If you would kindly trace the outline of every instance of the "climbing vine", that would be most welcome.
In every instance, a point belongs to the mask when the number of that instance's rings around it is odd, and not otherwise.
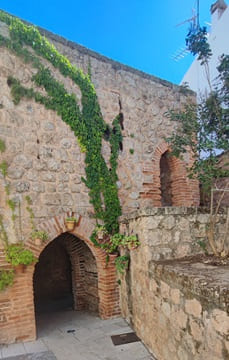
[[[8,262],[12,265],[14,269],[8,270],[0,270],[0,291],[3,291],[7,287],[13,284],[15,268],[20,265],[29,265],[38,260],[34,255],[33,252],[25,248],[23,244],[22,236],[21,201],[16,202],[15,200],[10,198],[10,185],[5,183],[4,189],[5,189],[6,198],[5,202],[11,211],[11,218],[15,235],[18,242],[13,244],[9,242],[9,238],[7,230],[7,227],[5,227],[3,215],[0,212],[0,240],[3,242],[7,262]],[[30,219],[32,231],[31,236],[34,240],[34,236],[39,237],[44,241],[47,240],[47,236],[46,232],[42,231],[35,230],[35,225],[33,221],[34,215],[30,206],[31,204],[31,200],[27,195],[26,200],[28,206],[26,208],[30,215]],[[6,147],[4,140],[0,138],[0,153],[3,153],[5,151]],[[18,228],[17,230],[16,223],[16,206],[18,209]],[[3,169],[0,165],[0,171],[5,179],[7,173],[3,171]],[[8,166],[6,162],[6,170]]]
[[[94,208],[95,216],[97,220],[101,219],[104,223],[105,227],[109,234],[113,234],[118,232],[118,218],[121,214],[121,208],[118,196],[117,181],[117,162],[119,147],[122,141],[121,126],[122,114],[117,115],[111,126],[105,123],[100,108],[94,86],[91,81],[90,63],[89,66],[89,74],[85,74],[79,69],[72,65],[68,59],[57,51],[48,41],[35,27],[26,25],[18,19],[0,11],[0,20],[9,25],[10,38],[4,37],[0,35],[0,46],[4,46],[21,58],[26,63],[30,63],[33,67],[37,69],[37,73],[31,79],[36,85],[47,90],[45,96],[31,88],[26,88],[20,84],[19,80],[12,77],[8,77],[8,84],[11,88],[11,93],[15,104],[18,104],[22,98],[34,99],[38,103],[42,104],[48,109],[54,110],[71,129],[77,137],[81,150],[85,152],[85,171],[86,177],[81,179],[89,189],[89,193],[90,201]],[[75,94],[70,93],[65,89],[64,85],[55,79],[51,70],[44,66],[39,58],[41,57],[47,60],[65,77],[69,77],[80,89],[82,96],[81,100],[82,110],[80,108]],[[111,148],[111,154],[108,167],[102,155],[102,139],[109,141]],[[28,47],[32,48],[33,52],[29,51]]]
[[[5,289],[5,288],[13,284],[14,274],[12,270],[0,270],[0,291],[6,290]]]

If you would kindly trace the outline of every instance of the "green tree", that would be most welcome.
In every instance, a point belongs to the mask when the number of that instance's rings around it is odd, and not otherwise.
[[[191,150],[193,155],[193,162],[192,166],[188,168],[189,177],[198,179],[203,187],[205,193],[212,193],[218,178],[229,176],[229,171],[218,167],[219,158],[217,154],[229,151],[229,55],[222,54],[218,68],[218,76],[213,85],[210,83],[209,68],[209,60],[212,54],[210,47],[207,41],[207,33],[205,28],[195,27],[191,27],[186,38],[186,43],[187,47],[193,55],[197,55],[201,65],[205,67],[207,80],[210,86],[210,93],[197,104],[188,104],[181,110],[172,110],[168,111],[167,116],[178,124],[176,131],[170,137],[165,140],[171,145],[172,151],[172,155],[182,158],[185,153]],[[224,247],[228,229],[228,218],[225,233],[225,238],[220,249],[216,245],[214,236],[216,219],[217,214],[226,189],[223,189],[214,212],[213,207],[213,201],[211,201],[210,222],[208,232],[208,239],[212,250],[215,255],[226,255],[226,251]]]

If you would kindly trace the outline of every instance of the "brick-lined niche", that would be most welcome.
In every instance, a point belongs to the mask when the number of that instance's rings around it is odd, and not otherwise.
[[[163,206],[199,206],[199,190],[198,181],[188,178],[187,173],[186,166],[190,166],[192,159],[191,155],[187,153],[187,161],[182,161],[174,156],[170,156],[170,150],[166,142],[162,142],[156,149],[153,155],[152,161],[148,162],[143,165],[143,187],[141,193],[141,197],[147,205],[158,207]]]
[[[91,219],[82,216],[74,231],[70,233],[66,232],[64,220],[66,214],[50,219],[39,226],[49,232],[50,241],[43,245],[37,246],[30,240],[26,243],[26,247],[32,250],[39,260],[37,264],[27,267],[24,273],[16,274],[13,286],[0,293],[0,344],[35,340],[36,336],[35,306],[38,311],[50,306],[59,308],[72,306],[74,310],[84,310],[96,311],[104,319],[120,315],[118,285],[116,280],[115,255],[110,257],[110,261],[106,265],[106,254],[100,249],[95,247],[89,238],[94,225]],[[10,267],[5,263],[3,249],[0,250],[1,268]],[[61,253],[61,259],[57,256]]]

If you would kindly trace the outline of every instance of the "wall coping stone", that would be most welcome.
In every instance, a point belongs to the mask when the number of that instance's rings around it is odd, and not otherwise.
[[[159,207],[143,208],[123,215],[119,217],[119,222],[122,223],[126,223],[130,220],[138,219],[139,218],[151,216],[170,215],[193,215],[204,214],[209,215],[209,208],[207,207],[176,207],[172,206],[174,207]],[[219,209],[219,214],[226,214],[227,212],[227,207],[223,207]]]
[[[185,89],[185,92],[183,87],[175,84],[166,80],[159,78],[155,76],[121,63],[87,48],[79,44],[69,40],[48,30],[47,30],[20,18],[19,17],[5,11],[1,10],[2,11],[10,16],[18,18],[27,25],[34,26],[39,30],[41,34],[47,37],[48,39],[56,41],[69,48],[78,50],[81,54],[90,56],[100,61],[111,64],[112,68],[116,71],[120,71],[121,70],[126,71],[157,83],[170,88],[175,91],[183,94],[184,95],[196,95],[195,92],[190,89]]]
[[[213,309],[217,307],[225,311],[229,312],[229,265],[220,265],[216,266],[205,263],[201,260],[202,255],[195,256],[192,256],[180,259],[160,261],[151,261],[149,265],[149,276],[160,281],[162,280],[174,288],[179,288],[185,295],[188,299],[197,298],[201,302],[203,309]]]

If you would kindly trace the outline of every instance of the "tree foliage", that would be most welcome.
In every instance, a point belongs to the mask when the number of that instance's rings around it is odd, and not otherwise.
[[[201,65],[207,63],[210,58],[212,54],[209,44],[207,40],[207,31],[206,27],[193,26],[191,25],[188,33],[186,39],[186,45],[188,50],[194,55],[198,55],[198,60],[201,61]]]
[[[229,221],[229,210],[228,210],[224,236],[221,240],[220,244],[216,242],[215,230],[216,226],[216,219],[220,205],[226,190],[223,188],[214,212],[213,207],[213,189],[215,181],[220,177],[229,177],[229,170],[223,169],[218,166],[219,159],[217,154],[229,151],[229,55],[225,54],[222,55],[219,62],[217,79],[212,85],[210,81],[209,64],[209,60],[212,54],[210,47],[207,40],[207,33],[206,28],[195,27],[191,26],[186,39],[186,43],[187,47],[193,55],[197,55],[197,58],[204,67],[206,72],[206,76],[210,89],[210,93],[197,104],[188,104],[181,111],[170,110],[167,114],[170,119],[178,123],[177,130],[167,140],[170,144],[172,148],[172,154],[178,157],[182,158],[185,153],[191,150],[193,157],[193,164],[188,170],[189,176],[198,178],[206,193],[211,190],[211,201],[209,223],[207,231],[207,238],[214,255],[223,257],[228,255],[228,250],[225,246],[228,231]]]
[[[218,68],[218,76],[214,83],[208,96],[201,99],[200,104],[187,104],[181,111],[171,110],[166,114],[172,121],[176,121],[178,124],[176,131],[167,140],[170,144],[172,148],[172,154],[182,158],[184,154],[191,149],[194,159],[193,165],[188,169],[190,177],[196,177],[201,183],[205,191],[209,191],[215,180],[220,177],[224,177],[229,175],[227,170],[223,170],[217,166],[219,160],[217,154],[229,151],[229,55],[222,55]],[[209,45],[207,41],[207,35],[206,28],[191,28],[187,36],[186,41],[187,47],[193,55],[198,55],[198,59],[202,65],[207,65],[212,53]]]

